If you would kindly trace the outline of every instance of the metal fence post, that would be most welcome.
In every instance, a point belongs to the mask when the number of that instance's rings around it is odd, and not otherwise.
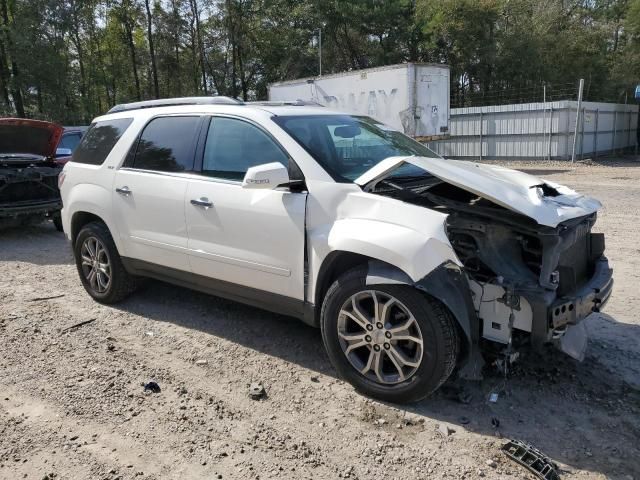
[[[616,148],[616,143],[617,123],[617,110],[614,110],[614,115],[612,139],[612,152],[615,156]]]
[[[549,162],[551,159],[551,148],[552,138],[553,112],[553,107],[550,107],[549,118],[549,129],[548,150],[548,155],[547,155]]]
[[[594,158],[597,158],[598,152],[598,129],[599,113],[599,109],[596,109],[595,114],[595,128],[593,144],[594,146]]]
[[[578,131],[578,126],[580,118],[581,109],[583,92],[584,83],[584,79],[580,79],[579,85],[578,100],[576,116],[576,121],[574,133],[572,153],[572,162],[576,161],[575,160],[576,150],[576,146]]]
[[[632,113],[630,110],[628,113],[628,123],[627,134],[628,132],[627,139],[627,147],[630,146],[631,142],[631,131],[632,117]]]
[[[480,119],[480,123],[479,144],[479,160],[482,161],[482,152],[483,132],[483,115],[482,110],[480,110],[479,121]]]
[[[564,132],[565,136],[565,159],[569,160],[571,157],[571,153],[569,147],[570,122],[572,110],[569,104],[566,102],[566,127]]]
[[[582,108],[581,114],[580,129],[579,138],[580,136],[580,152],[579,150],[580,159],[583,160],[584,158],[584,126],[586,109]]]

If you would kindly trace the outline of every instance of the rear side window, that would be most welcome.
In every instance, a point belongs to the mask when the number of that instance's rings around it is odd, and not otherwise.
[[[115,145],[132,122],[133,118],[123,118],[97,122],[91,125],[89,129],[83,137],[78,147],[74,152],[72,158],[73,162],[96,165],[101,165],[105,160]]]
[[[241,181],[250,167],[267,163],[278,162],[288,167],[288,157],[278,145],[270,137],[257,127],[244,121],[222,117],[214,117],[211,122],[208,133],[205,146],[202,173],[212,177]]]
[[[149,122],[140,136],[133,164],[133,168],[166,172],[185,172],[192,171],[194,166],[194,150],[197,137],[200,116],[177,117],[161,117],[153,119]]]

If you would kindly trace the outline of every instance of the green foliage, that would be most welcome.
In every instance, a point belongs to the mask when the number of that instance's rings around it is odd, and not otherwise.
[[[265,99],[269,82],[318,75],[318,33],[321,28],[323,74],[411,61],[449,63],[452,73],[452,104],[457,105],[542,100],[542,84],[546,85],[548,98],[572,98],[578,78],[585,78],[587,99],[622,101],[640,79],[640,0],[330,0],[0,0],[0,113],[48,119],[68,124],[86,124],[116,103],[156,97],[156,90],[161,97],[213,94],[230,95],[246,99]]]

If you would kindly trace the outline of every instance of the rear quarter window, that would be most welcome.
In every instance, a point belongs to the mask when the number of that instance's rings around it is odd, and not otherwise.
[[[101,165],[105,160],[115,145],[133,121],[133,118],[122,118],[93,123],[80,142],[72,157],[72,162],[96,165]]]

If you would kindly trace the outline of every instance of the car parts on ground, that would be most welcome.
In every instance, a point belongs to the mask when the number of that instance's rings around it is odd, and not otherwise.
[[[519,440],[511,440],[501,448],[506,456],[524,467],[540,479],[545,480],[560,480],[560,476],[557,472],[558,468],[556,464],[548,457],[534,447]]]

